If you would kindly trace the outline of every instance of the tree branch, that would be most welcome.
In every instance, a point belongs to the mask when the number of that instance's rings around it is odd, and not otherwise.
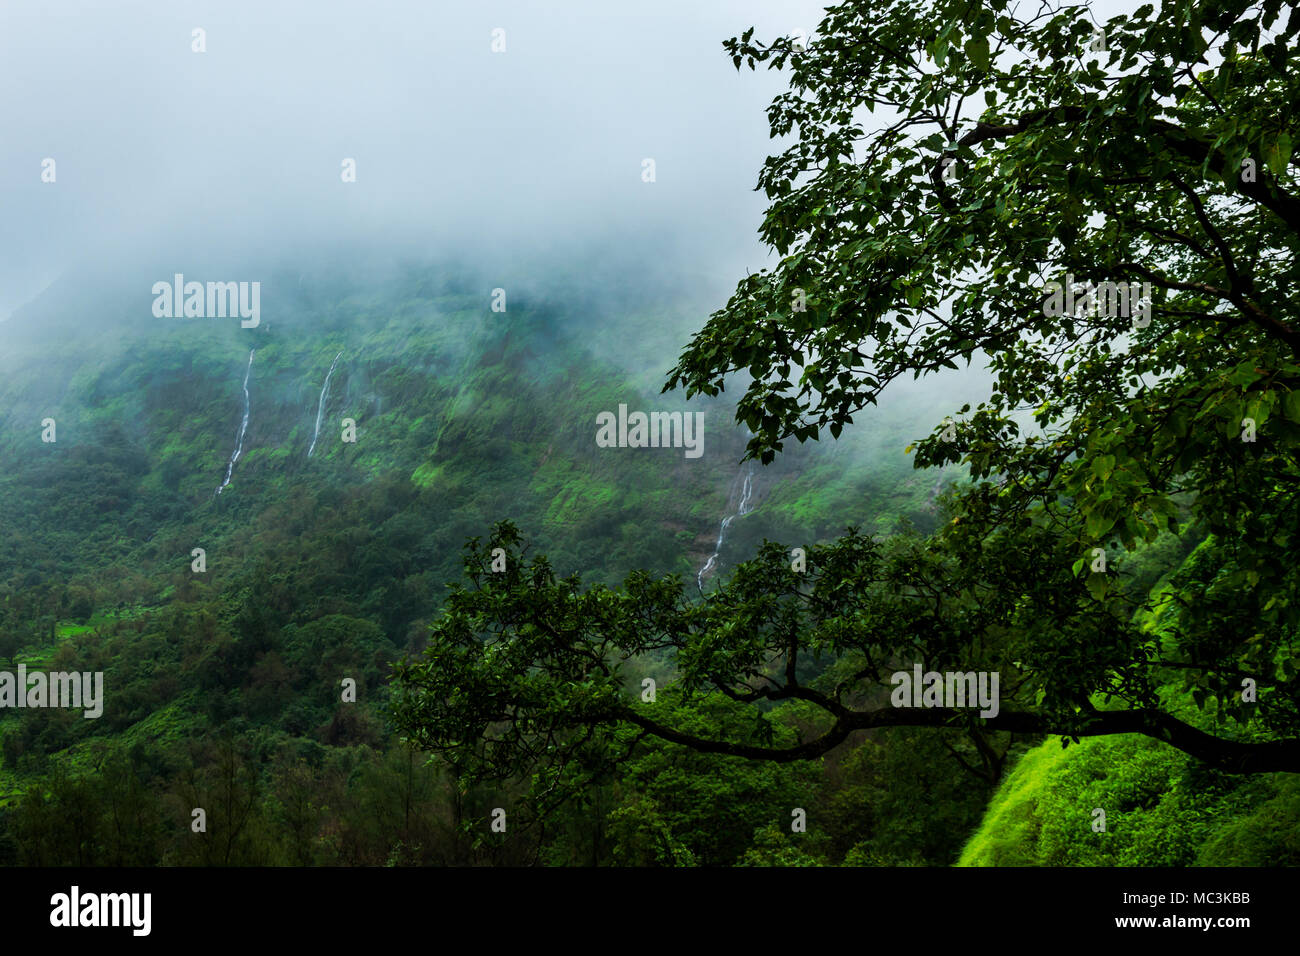
[[[1160,711],[1095,711],[1078,727],[1060,726],[1038,713],[1008,711],[982,721],[987,729],[1030,734],[1057,734],[1068,737],[1140,734],[1164,742],[1226,773],[1300,772],[1300,738],[1254,743],[1233,741],[1211,735]],[[969,716],[969,712],[950,709],[893,708],[866,712],[844,711],[825,734],[792,747],[774,748],[702,738],[667,727],[629,708],[622,711],[621,718],[664,740],[700,751],[782,763],[819,758],[833,749],[855,731],[899,727],[946,727]]]

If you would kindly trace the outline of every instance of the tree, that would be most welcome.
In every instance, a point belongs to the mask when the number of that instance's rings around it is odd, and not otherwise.
[[[7,627],[0,630],[0,658],[8,661],[11,667],[15,666],[18,652],[24,647],[26,642],[21,634],[16,630]]]
[[[778,266],[747,277],[686,349],[664,386],[716,396],[733,374],[747,377],[736,415],[753,433],[747,455],[769,463],[789,439],[835,437],[893,381],[985,360],[994,380],[987,401],[961,409],[915,445],[918,468],[961,461],[971,474],[936,534],[875,540],[856,533],[808,550],[806,567],[771,543],[703,602],[689,601],[678,582],[634,574],[612,591],[557,578],[543,557],[525,561],[519,532],[502,524],[488,544],[508,549],[508,572],[491,574],[487,548],[473,542],[466,557],[470,586],[454,589],[423,658],[398,668],[394,714],[403,733],[473,774],[543,772],[538,768],[617,761],[647,734],[702,751],[778,761],[818,758],[860,729],[902,726],[966,728],[987,768],[1002,766],[989,732],[1151,735],[1227,772],[1300,771],[1297,572],[1290,550],[1300,538],[1300,323],[1293,300],[1300,213],[1293,149],[1300,14],[1278,2],[1176,2],[1095,23],[1086,7],[1041,3],[1025,16],[1008,0],[852,0],[830,9],[811,43],[754,41],[752,29],[724,44],[734,63],[790,69],[790,87],[768,109],[772,134],[794,140],[765,163],[758,183],[771,201],[760,234],[781,256]],[[746,735],[676,725],[622,684],[622,662],[638,654],[672,661],[679,691],[754,711]],[[891,707],[890,674],[940,662],[1001,675],[1000,712],[988,718],[958,707]],[[1189,561],[1150,596],[1125,585],[1125,560],[1169,533],[1201,542]],[[795,703],[815,714],[795,742],[774,741],[773,703]],[[1174,716],[1170,688],[1195,700],[1194,714]],[[801,661],[818,660],[818,678],[799,679]]]

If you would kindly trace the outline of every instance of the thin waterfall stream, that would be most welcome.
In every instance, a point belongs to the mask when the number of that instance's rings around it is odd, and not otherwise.
[[[248,385],[255,350],[250,350],[248,365],[243,383],[244,401],[244,412],[237,439],[237,444],[229,461],[225,478],[216,492],[218,496],[230,482],[233,474],[233,469],[241,453],[250,415],[250,397]]]
[[[328,396],[328,390],[331,378],[339,358],[343,354],[341,349],[333,361],[325,378],[319,401],[314,434],[308,453],[308,459],[312,456],[319,434],[322,421],[323,412]]]
[[[755,464],[752,460],[747,465],[742,484],[741,493],[736,512],[724,517],[721,523],[714,551],[705,564],[697,574],[697,587],[703,592],[703,577],[713,570],[720,555],[728,530],[735,519],[750,514],[754,508],[752,503],[754,486]]]

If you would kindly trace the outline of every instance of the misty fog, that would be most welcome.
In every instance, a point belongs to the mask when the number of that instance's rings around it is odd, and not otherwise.
[[[0,227],[0,316],[6,315],[67,269],[109,257],[180,257],[190,251],[245,260],[283,257],[329,245],[400,247],[421,255],[526,256],[538,250],[613,250],[626,260],[694,262],[728,288],[744,266],[763,262],[754,234],[764,202],[752,188],[770,144],[764,108],[783,85],[779,74],[736,72],[720,44],[752,25],[769,36],[815,28],[821,5],[809,2],[611,4],[586,0],[543,6],[508,1],[467,4],[288,2],[157,3],[19,2],[0,5],[0,176],[5,214]],[[46,159],[55,161],[56,182],[41,181]],[[645,159],[655,161],[655,182],[642,182]],[[344,161],[355,162],[355,183],[340,178]]]

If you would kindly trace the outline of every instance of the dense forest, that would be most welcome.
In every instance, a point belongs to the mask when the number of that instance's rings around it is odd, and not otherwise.
[[[260,278],[260,322],[160,314],[154,295],[178,270],[172,259],[72,270],[0,325],[0,665],[12,672],[103,672],[103,710],[0,707],[0,861],[8,865],[1267,866],[1300,864],[1300,574],[1292,557],[1300,534],[1300,321],[1292,297],[1300,243],[1300,176],[1292,152],[1299,15],[1276,4],[1223,1],[1145,6],[1100,22],[1084,6],[1050,5],[1031,16],[1004,2],[849,2],[828,9],[813,39],[734,37],[722,45],[742,79],[771,66],[789,85],[767,112],[777,151],[758,173],[771,266],[718,284],[669,255],[655,263],[592,249],[580,265],[542,253],[524,264],[357,249],[187,261],[186,279]],[[703,451],[600,438],[600,422],[633,411],[698,422]],[[992,679],[992,699],[953,698],[951,672]]]
[[[131,301],[76,301],[76,283],[57,287],[12,320],[5,393],[7,419],[2,650],[9,668],[104,671],[107,691],[103,717],[56,709],[2,711],[5,860],[34,865],[506,863],[680,865],[1290,862],[1299,803],[1291,775],[1249,781],[1202,768],[1183,754],[1142,739],[1088,740],[1066,749],[1038,734],[1004,734],[989,747],[962,729],[862,731],[821,761],[770,765],[645,739],[625,759],[587,766],[540,804],[528,774],[466,786],[451,768],[400,739],[389,712],[393,663],[423,651],[450,584],[464,577],[467,540],[485,550],[507,517],[557,572],[605,589],[639,568],[679,578],[697,593],[722,518],[735,513],[745,472],[754,470],[754,510],[732,522],[717,575],[732,576],[765,538],[813,545],[834,541],[847,523],[872,536],[912,540],[939,527],[961,472],[914,469],[905,447],[948,410],[946,399],[917,392],[830,447],[794,449],[771,466],[743,465],[744,433],[731,425],[698,463],[667,449],[612,455],[592,442],[599,410],[666,404],[639,384],[645,372],[598,359],[599,342],[577,325],[638,324],[627,300],[564,330],[567,307],[523,292],[504,314],[491,313],[489,290],[464,279],[464,267],[422,263],[366,286],[363,276],[283,277],[277,323],[256,337],[251,367],[242,331],[131,322]],[[1204,539],[1189,522],[1142,549],[1124,569],[1130,591],[1156,595],[1207,562]],[[658,698],[677,726],[716,728],[745,740],[760,730],[738,705],[718,696],[677,700],[669,689]],[[670,654],[636,656],[621,678],[633,693],[647,676],[669,684],[677,671]],[[795,701],[771,706],[763,719],[791,741],[816,719]],[[249,370],[249,428],[229,485],[218,494],[240,426],[243,375]],[[95,333],[68,347],[60,315],[99,314]],[[679,301],[659,300],[651,319],[679,328],[691,315]],[[1109,834],[1079,842],[1094,806],[1108,807]],[[510,830],[493,835],[490,812],[509,807]],[[791,809],[807,808],[807,834],[790,832]],[[191,811],[206,809],[207,833],[192,832]],[[41,442],[44,418],[56,419],[56,442]],[[356,679],[356,702],[342,700],[341,680]],[[356,442],[342,440],[342,418],[356,420]],[[727,423],[732,410],[719,401],[708,420]],[[808,680],[831,673],[810,660]]]
[[[522,841],[507,854],[476,844],[481,803],[504,800],[509,788],[460,792],[452,776],[397,739],[386,711],[392,663],[423,648],[449,584],[463,573],[463,547],[506,516],[528,530],[557,567],[609,585],[637,567],[696,580],[741,489],[743,436],[721,403],[707,411],[706,452],[695,462],[674,448],[613,455],[592,441],[601,409],[673,407],[643,387],[649,369],[601,359],[602,342],[649,323],[680,329],[693,315],[678,289],[668,298],[633,275],[582,302],[518,284],[503,313],[491,311],[491,288],[463,264],[407,263],[378,278],[369,267],[282,274],[264,287],[277,321],[255,332],[194,321],[160,329],[137,304],[150,275],[112,281],[113,295],[81,298],[82,281],[60,283],[7,323],[5,447],[2,636],[6,667],[105,672],[106,704],[100,719],[60,709],[2,711],[5,854],[10,862],[52,864],[461,862],[503,859],[610,860],[609,823],[573,806],[564,838]],[[907,420],[897,416],[830,455],[803,455],[755,477],[754,509],[725,540],[719,574],[766,535],[832,535],[845,514],[884,532],[905,521],[934,525],[940,478],[914,473],[906,456]],[[654,795],[609,785],[597,799],[610,812]],[[249,412],[243,452],[222,486],[241,425],[245,373]],[[757,802],[778,779],[744,772],[742,785]],[[193,808],[208,809],[208,840],[190,830]],[[67,331],[89,311],[98,321],[70,345]],[[356,701],[343,702],[344,678],[357,681]],[[55,420],[54,442],[41,440],[47,417]],[[344,440],[345,417],[355,421],[355,442]]]

